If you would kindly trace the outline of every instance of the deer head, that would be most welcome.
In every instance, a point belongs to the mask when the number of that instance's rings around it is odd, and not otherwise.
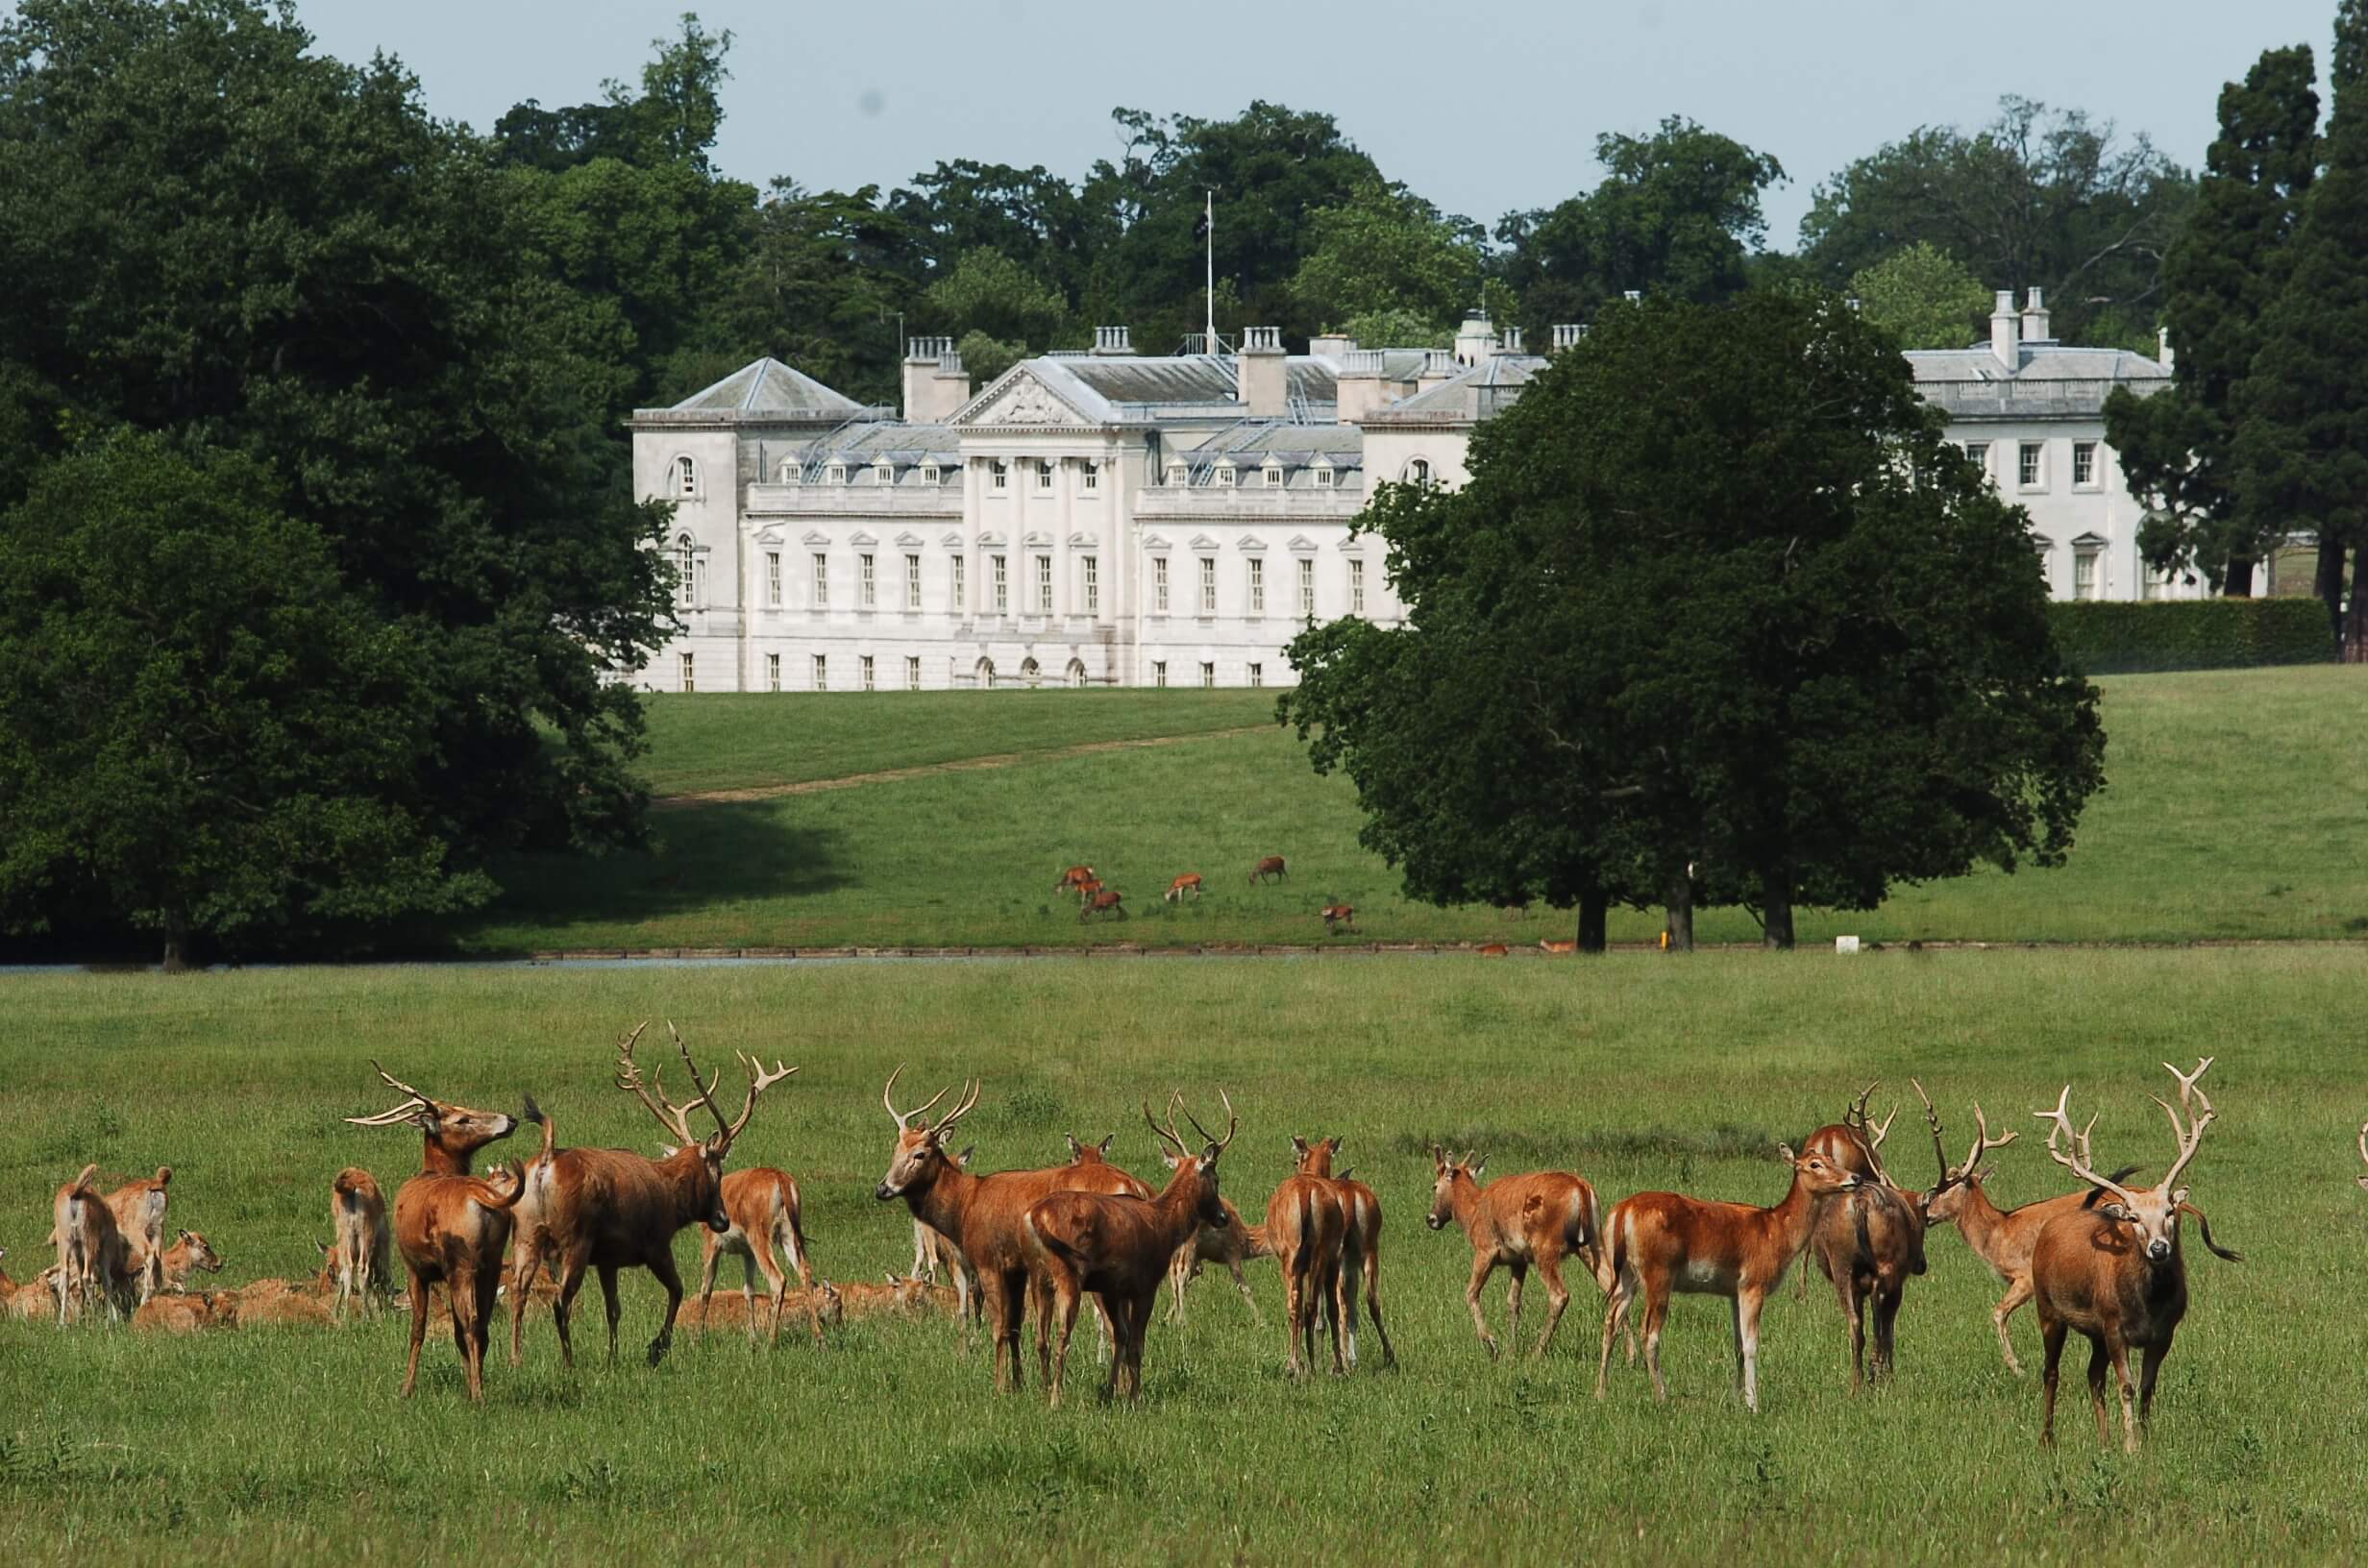
[[[1988,1134],[1985,1115],[1978,1102],[1974,1106],[1978,1135],[1962,1163],[1951,1166],[1943,1154],[1941,1179],[1925,1200],[1928,1219],[1944,1223],[1955,1220],[1962,1212],[1972,1193],[1990,1174],[1981,1164],[1987,1154],[2013,1141],[2018,1135],[2013,1130],[1995,1138]],[[1939,1130],[1936,1115],[1931,1117],[1936,1152],[1939,1148]]]
[[[2033,1113],[2035,1118],[2051,1122],[2049,1156],[2083,1181],[2109,1195],[2099,1211],[2131,1225],[2147,1259],[2158,1262],[2169,1259],[2176,1250],[2179,1211],[2187,1202],[2188,1191],[2177,1183],[2198,1150],[2203,1133],[2214,1118],[2213,1109],[2197,1083],[2214,1060],[2203,1057],[2193,1073],[2183,1074],[2167,1063],[2163,1065],[2179,1084],[2182,1105],[2189,1110],[2190,1119],[2183,1124],[2179,1111],[2158,1096],[2153,1096],[2170,1120],[2179,1149],[2159,1183],[2145,1188],[2130,1188],[2095,1171],[2090,1155],[2090,1135],[2096,1116],[2076,1133],[2067,1111],[2069,1085],[2064,1087],[2056,1109]]]
[[[1475,1159],[1470,1152],[1458,1160],[1435,1143],[1432,1147],[1434,1159],[1434,1204],[1425,1217],[1426,1226],[1436,1231],[1443,1228],[1454,1218],[1454,1201],[1459,1183],[1468,1189],[1476,1189],[1487,1162],[1484,1154]]]
[[[1199,1224],[1221,1227],[1226,1223],[1226,1213],[1219,1189],[1218,1160],[1238,1130],[1238,1119],[1223,1090],[1220,1095],[1229,1116],[1228,1131],[1221,1139],[1209,1133],[1185,1107],[1184,1115],[1203,1141],[1202,1150],[1196,1155],[1174,1127],[1174,1115],[1182,1105],[1180,1091],[1172,1091],[1165,1127],[1153,1119],[1146,1103],[1142,1108],[1145,1120],[1163,1144],[1162,1158],[1172,1171],[1181,1173],[1190,1164],[1198,1181],[1196,1217]]]
[[[364,1126],[410,1125],[421,1129],[429,1144],[464,1163],[469,1154],[487,1143],[510,1136],[517,1127],[517,1119],[506,1114],[485,1112],[435,1099],[386,1073],[374,1059],[370,1064],[383,1082],[407,1098],[397,1105],[375,1115],[343,1117],[347,1123]],[[169,1176],[169,1167],[159,1175]]]
[[[1813,1198],[1830,1193],[1852,1190],[1862,1185],[1862,1178],[1856,1173],[1834,1164],[1818,1153],[1796,1154],[1789,1145],[1779,1144],[1780,1158],[1792,1168],[1794,1182]]]
[[[744,1105],[737,1118],[727,1120],[712,1095],[715,1078],[703,1080],[678,1029],[668,1020],[668,1030],[699,1098],[677,1106],[665,1098],[662,1086],[662,1066],[646,1080],[631,1053],[647,1022],[621,1040],[616,1069],[616,1087],[634,1095],[677,1140],[677,1154],[695,1147],[705,1174],[702,1218],[716,1235],[729,1231],[729,1220],[721,1204],[721,1182],[724,1161],[734,1141],[751,1121],[759,1095],[768,1088],[799,1070],[777,1063],[774,1069],[765,1069],[756,1058],[735,1051],[749,1081]],[[718,1129],[703,1140],[693,1135],[688,1118],[694,1103],[703,1105]]]
[[[1292,1139],[1297,1174],[1324,1177],[1333,1176],[1332,1162],[1345,1139],[1342,1135],[1333,1135],[1311,1141],[1295,1135]]]
[[[902,1069],[900,1064],[883,1087],[883,1105],[899,1130],[889,1167],[876,1189],[876,1200],[886,1201],[910,1191],[924,1191],[950,1163],[943,1146],[945,1134],[976,1106],[980,1085],[968,1083],[952,1109],[932,1125],[926,1115],[949,1091],[944,1090],[921,1106],[900,1113],[893,1104],[892,1090]]]

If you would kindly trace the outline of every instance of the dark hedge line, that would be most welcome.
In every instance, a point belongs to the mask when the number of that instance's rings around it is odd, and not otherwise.
[[[2056,602],[2048,606],[2055,636],[2070,660],[2087,674],[2097,674],[2331,662],[2336,653],[2325,604],[2315,599],[2296,598],[2141,602]]]

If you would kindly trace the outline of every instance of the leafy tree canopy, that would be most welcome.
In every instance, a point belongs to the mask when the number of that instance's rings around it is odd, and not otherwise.
[[[1361,342],[1409,345],[1451,334],[1465,310],[1474,305],[1485,265],[1481,231],[1467,220],[1446,216],[1404,188],[1376,183],[1361,187],[1347,202],[1317,210],[1312,226],[1313,246],[1293,276],[1292,290],[1327,328],[1344,331],[1352,319],[1374,325],[1417,322],[1413,335],[1360,337]]]
[[[1945,252],[1921,240],[1855,274],[1849,281],[1849,294],[1858,299],[1867,321],[1892,333],[1904,350],[1963,348],[1975,337],[1977,321],[1988,313],[1993,298],[1969,272]]]
[[[968,251],[946,276],[929,285],[924,296],[933,318],[947,332],[960,334],[973,332],[1042,348],[1048,347],[1065,323],[1067,310],[1060,294],[999,251],[983,248]]]

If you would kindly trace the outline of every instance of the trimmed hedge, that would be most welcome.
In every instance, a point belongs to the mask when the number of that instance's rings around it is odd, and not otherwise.
[[[2336,652],[2325,604],[2315,598],[2198,600],[2146,602],[2060,601],[2048,605],[2053,631],[2067,659],[2088,674],[2100,674],[2331,662]]]

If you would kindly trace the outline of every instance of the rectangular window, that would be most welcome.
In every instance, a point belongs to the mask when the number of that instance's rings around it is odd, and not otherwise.
[[[859,669],[861,689],[865,691],[876,691],[876,660],[874,655],[866,654],[859,657]]]
[[[1267,466],[1262,469],[1264,486],[1268,488],[1283,488],[1285,478],[1284,470],[1279,466]]]
[[[2097,442],[2076,442],[2073,447],[2073,484],[2078,487],[2088,487],[2098,483],[2097,461]]]
[[[1313,483],[1315,488],[1323,489],[1335,488],[1335,471],[1328,465],[1320,465],[1313,470]]]
[[[694,557],[691,583],[692,604],[704,605],[706,598],[706,587],[705,582],[707,558],[703,553]]]
[[[818,609],[828,607],[827,557],[825,552],[814,552],[811,557],[812,580],[812,606]]]
[[[951,610],[958,616],[967,613],[966,595],[966,555],[958,553],[951,558],[950,590]]]
[[[906,589],[905,607],[906,611],[919,611],[922,607],[922,557],[916,553],[907,553],[904,557]]]
[[[2026,489],[2037,489],[2042,483],[2042,444],[2035,442],[2024,442],[2019,445],[2018,467],[2018,485]]]
[[[781,654],[769,652],[766,656],[766,664],[768,690],[778,693],[781,689]]]
[[[1160,688],[1165,688],[1168,683],[1168,666],[1166,661],[1154,661],[1152,668],[1154,686]]]
[[[1098,478],[1099,466],[1097,462],[1087,461],[1080,466],[1080,488],[1087,492],[1097,491],[1098,487]]]
[[[2091,548],[2075,551],[2073,596],[2076,600],[2089,600],[2098,598],[2098,578],[2099,551]]]
[[[1051,460],[1040,460],[1037,464],[1037,481],[1036,488],[1040,491],[1049,491],[1054,488],[1055,463]]]
[[[1251,662],[1246,666],[1248,685],[1253,688],[1263,687],[1263,667],[1261,663]]]
[[[783,601],[783,583],[780,551],[767,551],[766,558],[767,581],[767,603],[773,607],[779,607]]]
[[[1052,560],[1049,554],[1037,554],[1036,559],[1037,610],[1040,615],[1050,615],[1053,611],[1053,576]]]
[[[876,556],[869,552],[859,554],[859,607],[869,610],[876,607]]]
[[[1167,614],[1170,610],[1170,580],[1168,556],[1153,556],[1153,611],[1157,614]]]
[[[679,689],[684,693],[695,692],[695,655],[689,652],[683,652],[678,655],[678,674]]]
[[[1349,614],[1361,616],[1365,613],[1365,561],[1352,558],[1347,562],[1349,590]]]
[[[2142,598],[2147,600],[2155,600],[2164,598],[2169,581],[2169,574],[2165,571],[2159,571],[2152,567],[2145,567],[2142,572],[2141,592]]]
[[[1007,559],[1003,554],[991,555],[992,609],[998,615],[1006,615],[1009,607]]]
[[[917,656],[906,656],[905,661],[905,684],[908,691],[921,691],[921,659]]]
[[[1093,555],[1086,555],[1079,558],[1080,576],[1081,607],[1084,614],[1094,615],[1098,613],[1098,558]]]
[[[1201,662],[1199,666],[1200,677],[1200,685],[1204,688],[1213,688],[1215,667],[1213,662]]]
[[[1000,459],[991,459],[989,465],[991,479],[991,488],[995,491],[999,492],[1007,490],[1009,478],[1008,465]]]
[[[1304,619],[1313,619],[1316,613],[1315,566],[1314,559],[1303,557],[1296,562],[1298,587],[1299,614]]]
[[[1963,444],[1963,451],[1967,458],[1987,476],[1989,468],[1988,461],[1989,444],[1986,442],[1970,441]]]
[[[1263,616],[1265,608],[1265,589],[1262,558],[1251,558],[1246,563],[1247,613],[1254,618]]]
[[[811,657],[811,686],[813,690],[819,692],[827,690],[827,667],[826,655],[816,654]]]
[[[1198,559],[1199,571],[1199,613],[1205,616],[1215,615],[1217,608],[1217,564],[1214,558],[1205,556]]]

